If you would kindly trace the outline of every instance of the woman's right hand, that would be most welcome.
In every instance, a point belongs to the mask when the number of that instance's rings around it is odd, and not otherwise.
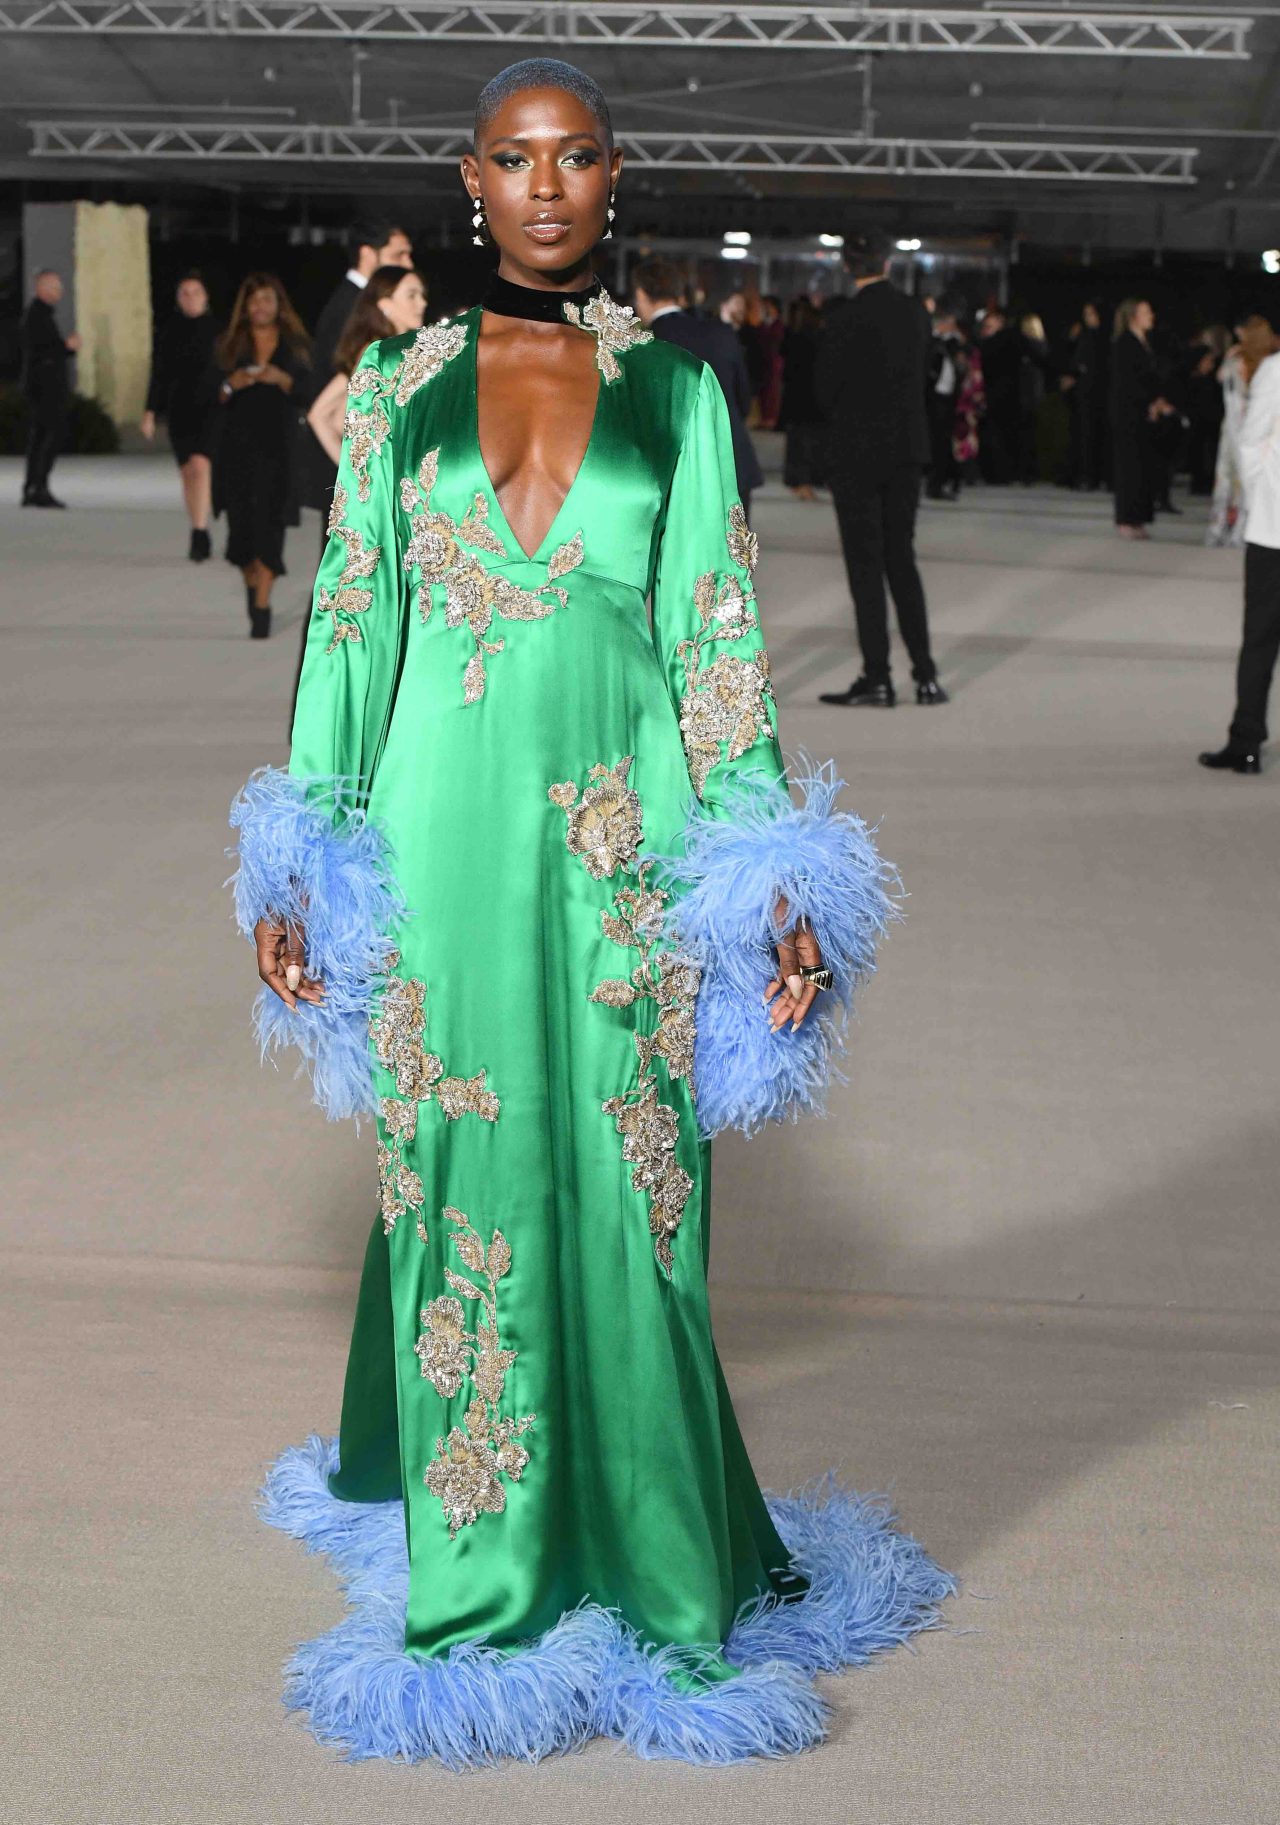
[[[300,923],[264,918],[256,923],[254,933],[259,977],[291,1010],[295,1010],[299,1000],[319,1005],[324,999],[323,982],[305,976],[305,929]]]

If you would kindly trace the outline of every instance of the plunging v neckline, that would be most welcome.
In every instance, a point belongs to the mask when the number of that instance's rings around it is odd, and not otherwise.
[[[483,310],[482,306],[477,309],[474,333],[471,340],[471,366],[472,438],[477,463],[485,482],[490,500],[507,541],[525,562],[538,562],[557,531],[587,467],[594,445],[601,415],[605,380],[597,365],[595,399],[589,433],[571,481],[542,537],[531,552],[526,550],[510,525],[484,458],[480,435],[479,400],[479,353],[480,327]]]

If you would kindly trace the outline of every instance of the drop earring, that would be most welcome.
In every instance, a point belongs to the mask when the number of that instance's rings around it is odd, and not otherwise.
[[[612,238],[612,224],[615,218],[615,210],[614,206],[616,191],[610,190],[609,205],[607,210],[606,225],[601,239]]]
[[[471,199],[473,208],[472,221],[473,232],[472,239],[473,244],[482,247],[490,244],[492,239],[488,226],[483,195],[477,195]]]

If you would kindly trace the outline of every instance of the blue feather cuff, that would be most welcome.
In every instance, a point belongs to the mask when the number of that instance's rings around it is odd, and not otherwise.
[[[749,1135],[765,1122],[822,1110],[826,1086],[834,1074],[856,984],[874,968],[875,944],[899,913],[892,895],[897,873],[878,854],[866,825],[834,804],[843,784],[830,762],[805,768],[794,781],[803,799],[795,806],[783,787],[761,776],[745,776],[729,786],[718,816],[695,804],[674,855],[654,858],[679,897],[672,908],[669,938],[702,971],[694,1064],[699,1126],[704,1138],[734,1126]],[[806,916],[834,979],[798,1031],[773,1036],[761,1001],[775,968],[773,948],[780,936],[773,913],[779,896],[786,896],[792,918]]]
[[[382,978],[394,931],[407,912],[392,870],[388,844],[357,805],[351,783],[340,779],[299,781],[280,769],[258,769],[232,803],[229,823],[239,831],[237,872],[232,877],[239,930],[252,940],[255,923],[266,915],[301,922],[306,932],[307,971],[325,983],[325,1001],[289,1009],[268,987],[261,990],[254,1005],[254,1025],[263,1056],[282,1046],[296,1046],[312,1076],[314,1100],[332,1120],[375,1111],[368,1050],[368,1025],[373,993]]]

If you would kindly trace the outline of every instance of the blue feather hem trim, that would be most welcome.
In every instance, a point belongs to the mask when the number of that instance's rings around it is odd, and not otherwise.
[[[407,912],[392,870],[388,842],[358,807],[351,783],[339,779],[299,780],[276,768],[257,770],[233,802],[229,822],[239,831],[237,871],[232,878],[238,927],[252,941],[255,922],[269,915],[304,925],[308,971],[325,983],[325,1001],[289,1009],[268,987],[261,988],[252,1013],[262,1056],[293,1045],[300,1054],[300,1069],[311,1069],[314,1100],[332,1120],[375,1111],[367,1037],[373,995],[382,977],[393,933]]]
[[[740,1671],[728,1680],[689,1690],[690,1650],[645,1646],[616,1612],[585,1601],[535,1641],[512,1651],[469,1642],[434,1660],[404,1652],[408,1571],[402,1503],[352,1504],[329,1492],[328,1477],[337,1467],[337,1442],[313,1435],[304,1446],[285,1451],[269,1471],[259,1510],[264,1520],[330,1557],[345,1589],[349,1614],[336,1628],[297,1649],[286,1670],[285,1703],[304,1712],[316,1737],[352,1758],[433,1759],[456,1771],[512,1758],[535,1762],[599,1735],[624,1742],[637,1754],[714,1765],[798,1752],[825,1738],[829,1711],[810,1676],[865,1661],[923,1629],[942,1626],[938,1605],[957,1588],[914,1539],[896,1530],[887,1498],[857,1496],[830,1477],[793,1497],[770,1498],[770,1512],[810,1589],[788,1603],[765,1597],[741,1613],[722,1652]]]
[[[750,1135],[765,1122],[821,1112],[827,1083],[835,1076],[855,987],[873,970],[876,944],[898,915],[895,871],[880,858],[867,825],[834,805],[843,784],[831,762],[817,767],[803,758],[793,781],[802,798],[797,806],[781,785],[755,774],[731,782],[718,816],[695,805],[671,855],[654,856],[665,882],[677,891],[667,931],[672,945],[701,969],[694,1065],[699,1127],[705,1139],[732,1126]],[[773,1035],[761,997],[776,968],[773,947],[781,935],[773,916],[780,895],[787,899],[791,918],[807,917],[834,978],[798,1031]]]

